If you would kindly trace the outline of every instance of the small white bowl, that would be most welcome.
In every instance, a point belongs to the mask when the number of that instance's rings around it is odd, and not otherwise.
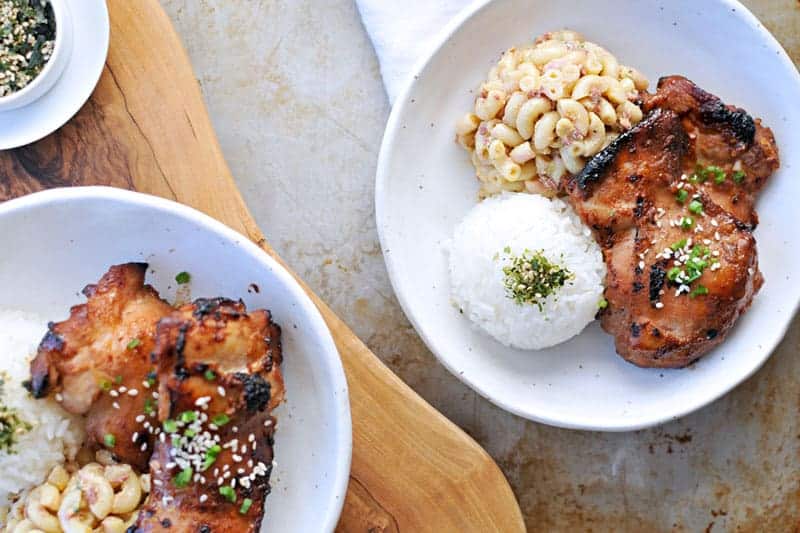
[[[351,424],[347,384],[338,353],[329,331],[314,304],[288,272],[251,241],[217,221],[191,208],[152,196],[104,187],[47,190],[0,204],[0,243],[7,252],[0,263],[0,307],[22,309],[55,321],[66,318],[70,306],[84,301],[79,292],[85,285],[96,281],[110,265],[131,261],[146,261],[150,266],[147,279],[167,301],[174,301],[176,294],[175,274],[184,271],[191,272],[191,296],[242,298],[249,309],[268,308],[282,329],[286,402],[275,411],[278,419],[275,447],[276,466],[271,479],[272,493],[267,497],[264,530],[277,533],[303,531],[332,532],[338,521],[348,484],[351,455]]]
[[[56,34],[53,52],[43,69],[39,73],[29,84],[20,90],[0,98],[0,112],[8,111],[28,105],[49,91],[60,77],[72,54],[72,35],[73,29],[70,11],[66,0],[49,0],[53,10],[56,27]]]

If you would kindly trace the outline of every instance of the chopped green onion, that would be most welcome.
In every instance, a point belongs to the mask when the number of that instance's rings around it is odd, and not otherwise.
[[[189,423],[193,422],[198,419],[197,418],[197,413],[193,411],[185,411],[180,414],[180,421],[184,423]]]
[[[708,292],[708,288],[702,285],[699,285],[691,291],[689,295],[692,298],[702,295],[707,295],[709,291]]]
[[[703,205],[700,201],[696,200],[692,200],[689,204],[688,208],[690,212],[694,213],[695,214],[701,214],[703,211]]]
[[[114,447],[116,443],[116,439],[115,435],[114,435],[110,433],[104,435],[103,440],[106,447],[112,448]]]
[[[145,401],[144,406],[144,410],[145,414],[150,415],[152,415],[155,411],[152,399],[150,398],[146,398]]]
[[[715,183],[720,184],[724,182],[726,176],[725,171],[721,168],[715,165],[710,165],[704,169],[705,177],[707,178],[713,176]]]
[[[679,250],[685,247],[687,243],[687,239],[685,238],[671,245],[671,250],[675,251]]]
[[[174,485],[179,488],[182,488],[187,486],[191,480],[193,475],[193,471],[190,467],[184,469],[175,476],[174,475],[173,481]]]
[[[667,278],[671,281],[675,281],[681,272],[681,269],[677,267],[672,267],[667,273]]]
[[[227,485],[226,485],[219,488],[219,493],[227,500],[233,504],[236,500],[236,495],[234,489]]]
[[[746,175],[743,171],[739,170],[735,172],[734,173],[732,179],[737,184],[739,184],[743,182],[746,176]]]
[[[188,429],[184,431],[184,435],[186,438],[190,438],[190,439],[196,436],[196,432],[194,430]]]
[[[171,437],[171,443],[174,448],[180,448],[182,443],[182,438],[177,434],[172,434]]]
[[[681,228],[686,229],[688,229],[692,227],[694,223],[694,220],[690,217],[682,217],[680,224]]]
[[[174,433],[178,430],[177,422],[171,419],[168,419],[163,422],[163,428],[165,432],[170,433]]]
[[[118,385],[122,383],[123,381],[123,376],[119,375],[116,375],[114,379],[114,383]]]
[[[102,390],[106,392],[110,391],[112,387],[111,381],[103,379],[105,380],[100,381],[99,385],[101,389]]]
[[[598,308],[600,309],[604,309],[608,307],[608,303],[607,299],[603,298],[598,302]]]
[[[211,421],[215,425],[219,427],[223,426],[228,423],[230,419],[226,414],[222,413],[214,416]]]
[[[216,444],[215,444],[207,450],[206,454],[210,456],[217,457],[218,456],[222,449],[220,445]]]
[[[175,279],[177,283],[182,285],[187,283],[191,280],[191,276],[188,272],[184,271],[176,275]]]
[[[684,203],[685,201],[688,197],[688,192],[684,189],[680,189],[676,195],[676,200],[680,203]]]
[[[217,378],[215,372],[209,369],[205,371],[204,375],[205,379],[209,381],[212,381]]]
[[[155,385],[156,381],[156,376],[155,372],[150,372],[147,376],[146,380],[148,384],[148,385],[152,386]]]
[[[248,512],[252,505],[253,501],[249,498],[245,498],[239,510],[240,515],[241,514],[245,514]]]
[[[140,340],[137,338],[133,338],[127,345],[127,349],[129,350],[133,350],[134,349],[140,345]]]

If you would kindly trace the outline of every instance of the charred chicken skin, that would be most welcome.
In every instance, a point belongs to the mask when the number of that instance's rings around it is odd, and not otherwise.
[[[742,110],[726,105],[685,78],[674,76],[660,80],[656,94],[645,97],[646,118],[589,161],[582,171],[567,183],[568,198],[584,222],[594,230],[608,268],[605,296],[608,304],[601,314],[603,328],[615,337],[616,351],[625,359],[642,367],[683,367],[722,342],[738,317],[747,309],[763,281],[758,265],[755,239],[751,233],[758,221],[754,207],[755,195],[778,166],[777,150],[772,133]]]
[[[152,452],[153,436],[145,431],[133,439],[135,418],[146,410],[145,404],[152,401],[144,388],[154,367],[149,356],[153,349],[157,322],[172,311],[172,307],[161,299],[152,287],[144,283],[147,265],[142,263],[130,263],[111,267],[97,284],[88,286],[82,291],[88,302],[71,308],[69,318],[62,322],[50,323],[31,366],[30,390],[35,397],[54,396],[69,413],[86,415],[88,438],[98,446],[109,448],[119,461],[127,463],[140,470],[145,469]]]
[[[162,429],[149,466],[153,481],[151,492],[132,532],[168,531],[177,533],[203,531],[242,533],[256,531],[262,520],[272,466],[274,421],[269,412],[282,401],[284,387],[279,367],[281,361],[280,330],[267,311],[259,310],[248,314],[242,303],[221,299],[203,300],[184,306],[159,322],[153,358],[158,362],[159,395],[158,416]]]

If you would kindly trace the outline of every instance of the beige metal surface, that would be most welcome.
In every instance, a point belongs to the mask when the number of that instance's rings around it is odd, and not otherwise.
[[[575,432],[538,425],[500,411],[453,378],[424,347],[398,307],[385,272],[373,220],[373,180],[380,139],[388,110],[375,58],[351,0],[290,1],[286,0],[162,0],[189,50],[226,157],[250,208],[275,249],[384,361],[430,402],[475,437],[499,462],[517,493],[530,531],[792,531],[800,522],[800,320],[762,370],[734,392],[697,413],[660,428],[625,434]],[[796,0],[748,0],[748,4],[800,65],[800,3]]]

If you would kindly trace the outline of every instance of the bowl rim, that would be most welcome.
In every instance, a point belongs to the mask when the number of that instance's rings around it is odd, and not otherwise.
[[[66,65],[66,60],[61,57],[71,52],[71,47],[67,47],[72,30],[71,23],[71,14],[66,0],[47,0],[53,10],[56,29],[56,36],[52,55],[47,61],[44,67],[34,78],[30,83],[21,89],[5,96],[0,96],[0,112],[4,109],[11,110],[17,107],[16,103],[27,99],[31,93],[38,91],[41,86],[47,83],[54,84],[62,72],[54,71],[57,67],[63,69]],[[33,101],[46,94],[47,90],[33,97]],[[32,102],[26,102],[20,105],[27,105]]]
[[[590,420],[585,417],[568,419],[532,413],[495,397],[478,381],[469,378],[455,367],[452,361],[443,355],[438,342],[424,329],[421,321],[417,318],[408,296],[399,285],[400,269],[394,255],[385,253],[390,246],[386,222],[388,197],[386,193],[391,176],[389,167],[396,138],[401,129],[401,121],[411,104],[410,95],[418,83],[422,73],[447,44],[455,33],[468,21],[478,16],[497,0],[477,0],[459,13],[439,32],[409,71],[394,102],[384,131],[377,162],[374,197],[377,232],[389,279],[400,306],[420,337],[439,362],[454,376],[481,396],[506,411],[526,419],[556,427],[579,430],[618,432],[634,431],[659,425],[681,418],[712,403],[728,393],[756,373],[769,358],[785,336],[792,322],[788,321],[781,327],[776,338],[764,346],[765,356],[748,372],[741,375],[728,387],[715,394],[687,404],[670,415],[642,417],[630,422],[622,420]],[[757,33],[762,40],[779,51],[779,59],[782,67],[800,91],[800,73],[782,46],[749,9],[737,0],[716,0],[718,4],[732,11]],[[800,299],[797,299],[791,314],[795,316],[800,308]]]
[[[331,389],[342,392],[333,399],[336,411],[336,423],[340,430],[330,436],[341,450],[332,473],[332,485],[334,489],[328,498],[328,507],[319,511],[327,513],[322,520],[323,531],[334,531],[341,514],[349,481],[352,456],[352,424],[349,399],[348,385],[339,353],[330,331],[317,307],[288,270],[248,238],[217,220],[191,207],[153,195],[105,186],[79,186],[75,187],[55,188],[33,193],[0,203],[0,219],[10,214],[57,204],[85,200],[102,200],[151,209],[158,213],[168,213],[195,223],[205,230],[234,244],[269,269],[288,290],[301,311],[307,314],[314,328],[305,334],[314,335],[324,348],[317,353],[320,365],[324,365],[327,374],[331,379]]]

